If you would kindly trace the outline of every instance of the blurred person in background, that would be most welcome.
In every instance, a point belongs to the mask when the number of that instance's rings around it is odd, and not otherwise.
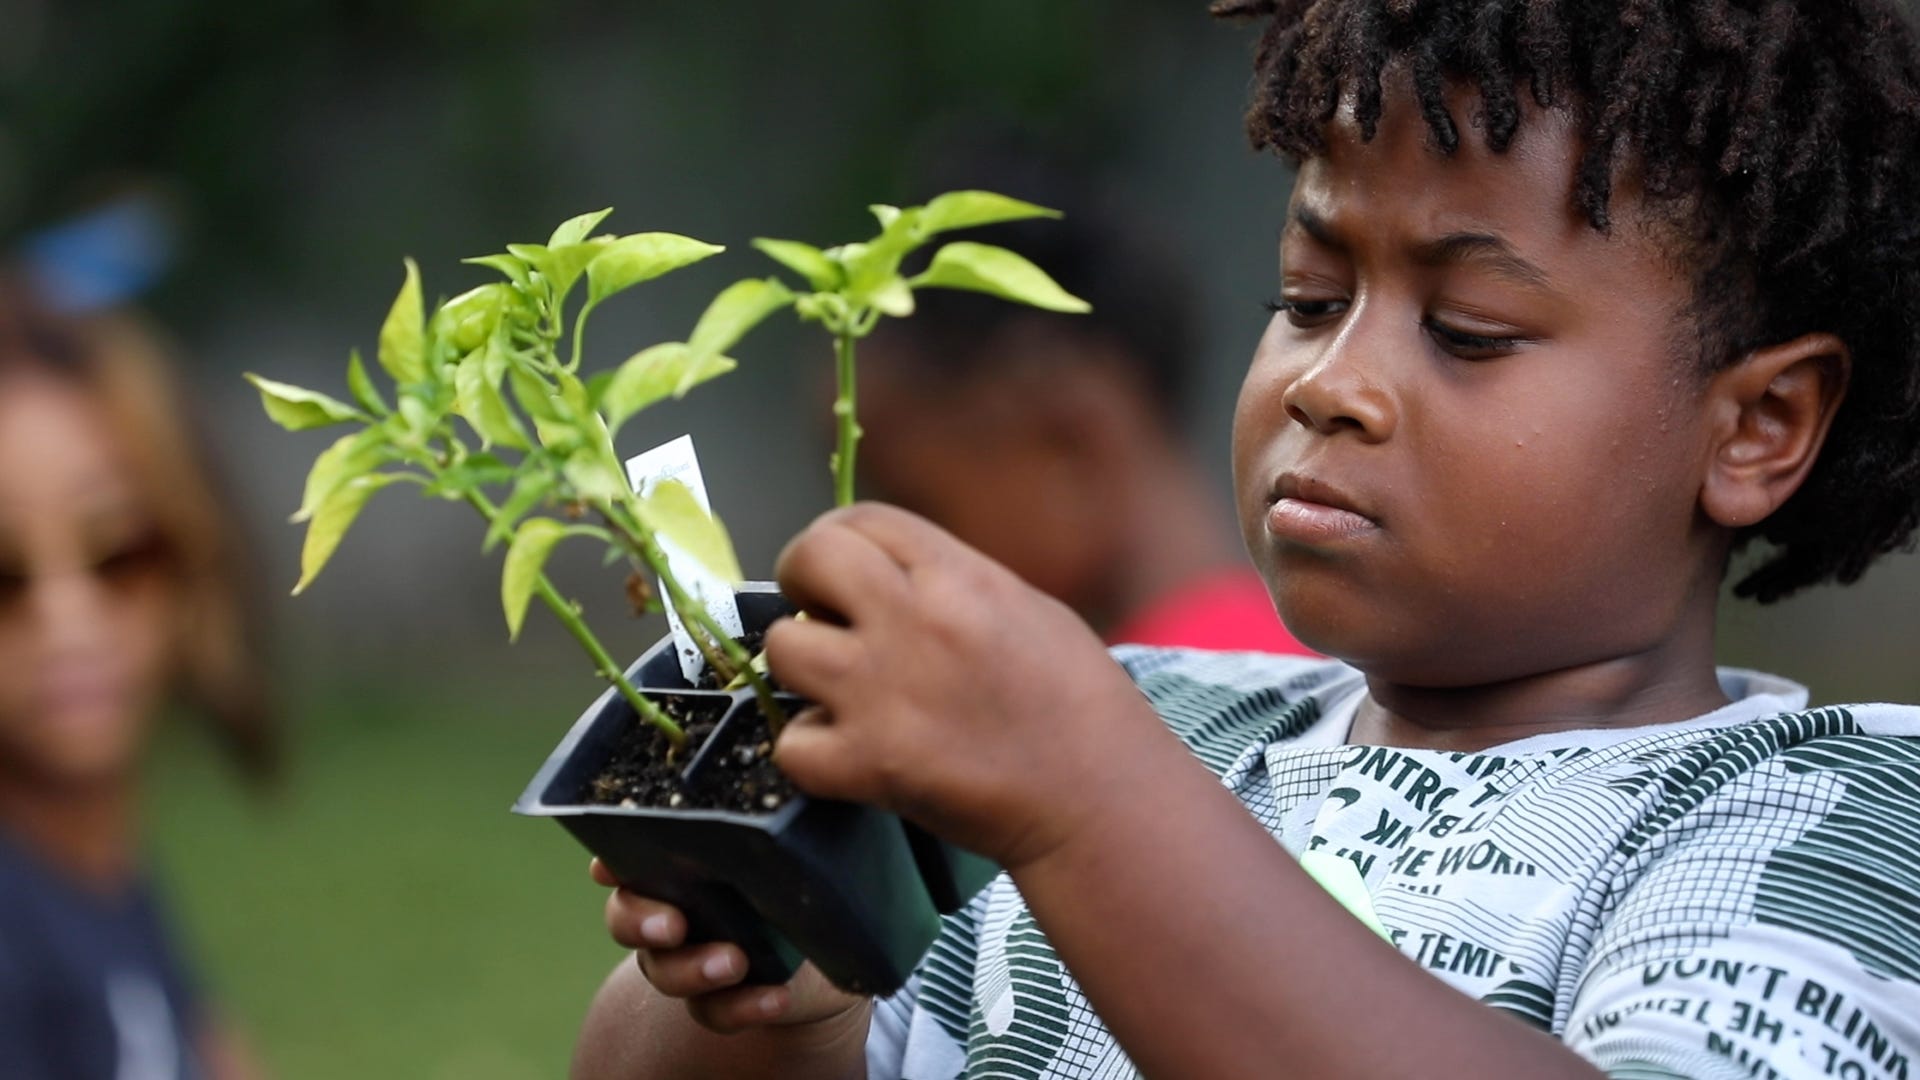
[[[259,1074],[200,993],[159,906],[142,850],[139,786],[142,759],[167,704],[178,699],[204,714],[247,775],[265,781],[276,763],[276,737],[265,706],[257,639],[246,615],[235,526],[221,503],[153,339],[129,316],[54,311],[87,308],[95,298],[0,280],[0,1074],[12,1080],[234,1080]]]
[[[886,321],[862,351],[858,401],[865,437],[860,449],[860,476],[870,495],[924,515],[1074,609],[1111,643],[1305,654],[1277,617],[1266,587],[1248,562],[1229,512],[1181,431],[1193,354],[1186,284],[1173,257],[1107,205],[1090,183],[1007,132],[972,131],[939,140],[914,187],[916,198],[940,190],[982,187],[1066,211],[1065,218],[975,229],[948,237],[1008,246],[1033,260],[1094,308],[1089,316],[1054,314],[960,291],[922,290],[913,319]]]

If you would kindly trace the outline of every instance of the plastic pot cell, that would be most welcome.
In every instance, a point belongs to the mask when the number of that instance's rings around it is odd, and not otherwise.
[[[640,721],[620,694],[609,688],[575,723],[513,807],[520,814],[554,818],[607,865],[627,888],[681,907],[689,922],[689,941],[733,941],[747,953],[749,983],[784,983],[805,957],[837,985],[852,992],[882,995],[899,988],[938,932],[938,915],[958,909],[995,875],[994,865],[873,808],[796,795],[767,813],[593,804],[587,795],[627,734]],[[761,737],[753,693],[696,690],[683,678],[670,636],[653,646],[627,673],[643,695],[719,711],[722,719],[690,761],[728,752],[743,738]],[[744,586],[737,597],[746,632],[753,634],[792,610],[770,584]],[[788,697],[790,713],[805,703]]]

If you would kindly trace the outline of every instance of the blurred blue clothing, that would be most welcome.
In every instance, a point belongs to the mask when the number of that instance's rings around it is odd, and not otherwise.
[[[61,877],[52,867],[10,838],[0,834],[0,1075],[10,1080],[202,1080],[195,1040],[201,1020],[192,981],[173,948],[151,885],[143,879],[118,897],[101,896]]]
[[[80,215],[44,228],[25,238],[17,254],[42,301],[60,313],[77,314],[113,307],[130,301],[154,286],[172,262],[176,241],[174,224],[159,199],[137,191]]]

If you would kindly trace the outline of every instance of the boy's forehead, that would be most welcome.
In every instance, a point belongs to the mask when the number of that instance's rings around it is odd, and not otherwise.
[[[1574,198],[1583,146],[1576,121],[1565,112],[1526,103],[1523,123],[1506,150],[1494,151],[1471,122],[1480,101],[1472,88],[1455,87],[1448,103],[1463,137],[1450,155],[1437,144],[1410,88],[1396,89],[1391,82],[1375,137],[1366,140],[1349,103],[1326,129],[1323,152],[1301,163],[1284,234],[1292,239],[1305,235],[1335,247],[1384,253],[1420,266],[1473,264],[1511,282],[1568,296],[1689,296],[1688,260],[1676,259],[1670,227],[1641,227],[1653,221],[1633,187],[1624,184],[1614,198],[1617,227],[1605,232],[1595,229]]]
[[[1521,127],[1504,151],[1493,150],[1473,121],[1480,104],[1477,90],[1463,84],[1451,84],[1447,103],[1462,137],[1451,154],[1437,143],[1409,83],[1387,79],[1383,112],[1373,137],[1368,140],[1354,116],[1352,93],[1324,132],[1322,152],[1302,162],[1294,188],[1290,229],[1304,212],[1342,231],[1394,232],[1416,242],[1459,233],[1491,233],[1533,249],[1611,247],[1615,242],[1648,239],[1640,229],[1618,229],[1606,234],[1596,231],[1573,199],[1583,147],[1576,120],[1563,109],[1545,109],[1525,100]],[[1637,196],[1629,186],[1614,196],[1619,218],[1636,217]]]

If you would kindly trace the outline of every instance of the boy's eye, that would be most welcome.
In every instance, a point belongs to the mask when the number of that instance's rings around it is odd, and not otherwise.
[[[1291,323],[1297,327],[1311,326],[1336,316],[1345,308],[1345,302],[1336,300],[1322,300],[1290,299],[1282,297],[1267,301],[1265,306],[1269,312],[1287,314]]]
[[[1451,327],[1435,318],[1429,317],[1422,321],[1423,328],[1444,351],[1463,359],[1489,359],[1508,354],[1528,343],[1528,339],[1516,336],[1496,336],[1477,334]],[[1295,299],[1282,296],[1265,302],[1266,309],[1273,313],[1284,313],[1295,327],[1310,328],[1339,317],[1349,306],[1345,300]]]
[[[1516,337],[1496,337],[1473,334],[1448,327],[1437,320],[1429,318],[1424,323],[1425,329],[1444,350],[1466,359],[1489,358],[1513,352],[1519,346],[1525,344],[1525,339]]]

